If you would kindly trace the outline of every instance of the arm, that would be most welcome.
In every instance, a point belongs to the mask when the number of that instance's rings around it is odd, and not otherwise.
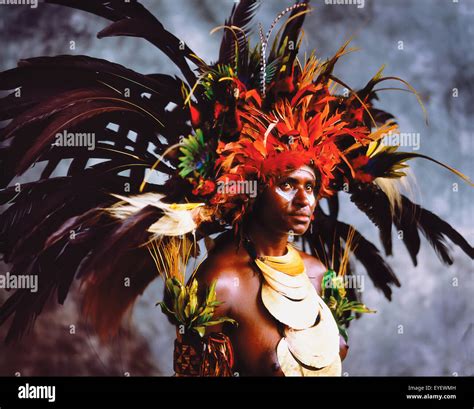
[[[205,327],[205,334],[201,337],[194,330],[187,334],[182,334],[178,328],[177,333],[177,338],[175,342],[174,359],[174,368],[177,376],[233,376],[234,357],[232,345],[229,338],[224,332],[224,323],[218,323],[214,325]],[[229,316],[231,311],[232,288],[225,274],[221,273],[222,269],[218,264],[205,262],[200,267],[195,277],[198,283],[198,300],[205,300],[208,289],[215,283],[215,300],[221,303],[212,310],[212,322]]]
[[[198,295],[200,299],[204,299],[207,289],[214,283],[216,283],[216,300],[221,303],[215,309],[213,315],[213,321],[223,317],[232,317],[233,302],[236,296],[236,288],[234,284],[235,274],[228,272],[227,267],[215,257],[204,260],[196,273],[195,277],[199,284],[199,290]],[[214,332],[224,332],[224,324],[219,324],[211,327],[205,333]]]

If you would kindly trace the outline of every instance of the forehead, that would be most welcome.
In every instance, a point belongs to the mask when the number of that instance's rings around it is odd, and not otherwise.
[[[279,179],[288,178],[292,178],[306,180],[314,181],[316,180],[316,176],[314,171],[311,167],[307,166],[303,166],[297,169],[284,172],[279,176]]]

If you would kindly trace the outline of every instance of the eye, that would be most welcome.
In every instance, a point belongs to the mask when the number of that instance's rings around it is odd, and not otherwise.
[[[306,191],[311,192],[315,191],[314,190],[314,186],[310,183],[308,183],[307,185],[306,183],[305,189],[306,187]]]
[[[291,186],[290,182],[286,181],[285,181],[280,184],[280,188],[283,190],[287,190],[291,189]]]

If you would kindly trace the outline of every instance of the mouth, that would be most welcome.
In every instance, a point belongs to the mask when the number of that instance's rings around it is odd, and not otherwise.
[[[288,215],[291,216],[289,217],[301,223],[306,223],[311,220],[309,219],[312,217],[306,213],[296,213]]]

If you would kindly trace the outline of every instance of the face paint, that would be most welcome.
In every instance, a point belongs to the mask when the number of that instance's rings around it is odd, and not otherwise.
[[[290,202],[293,200],[297,193],[297,189],[293,189],[284,191],[280,186],[276,186],[275,191],[278,194],[288,202]],[[316,199],[314,193],[314,191],[310,193],[309,193],[305,191],[304,193],[306,197],[309,202],[310,206],[314,206]],[[300,168],[300,172],[301,171],[311,174],[314,178],[315,176],[313,170],[305,166],[305,167]]]
[[[278,194],[287,201],[290,202],[293,200],[297,193],[297,189],[293,189],[286,191],[282,190],[281,187],[277,186],[275,190],[276,193]],[[305,191],[304,193],[309,202],[310,206],[313,206],[316,200],[314,193],[314,192],[310,193]]]
[[[315,203],[316,199],[314,194],[314,190],[312,193],[305,192],[305,194],[310,204],[310,206],[313,206]]]
[[[292,189],[288,191],[283,191],[278,185],[275,190],[275,192],[287,201],[290,202],[293,200],[297,192],[297,189]]]
[[[299,169],[301,170],[299,171],[303,171],[307,173],[308,173],[314,177],[315,177],[315,175],[313,171],[309,169],[307,169],[304,167]]]

